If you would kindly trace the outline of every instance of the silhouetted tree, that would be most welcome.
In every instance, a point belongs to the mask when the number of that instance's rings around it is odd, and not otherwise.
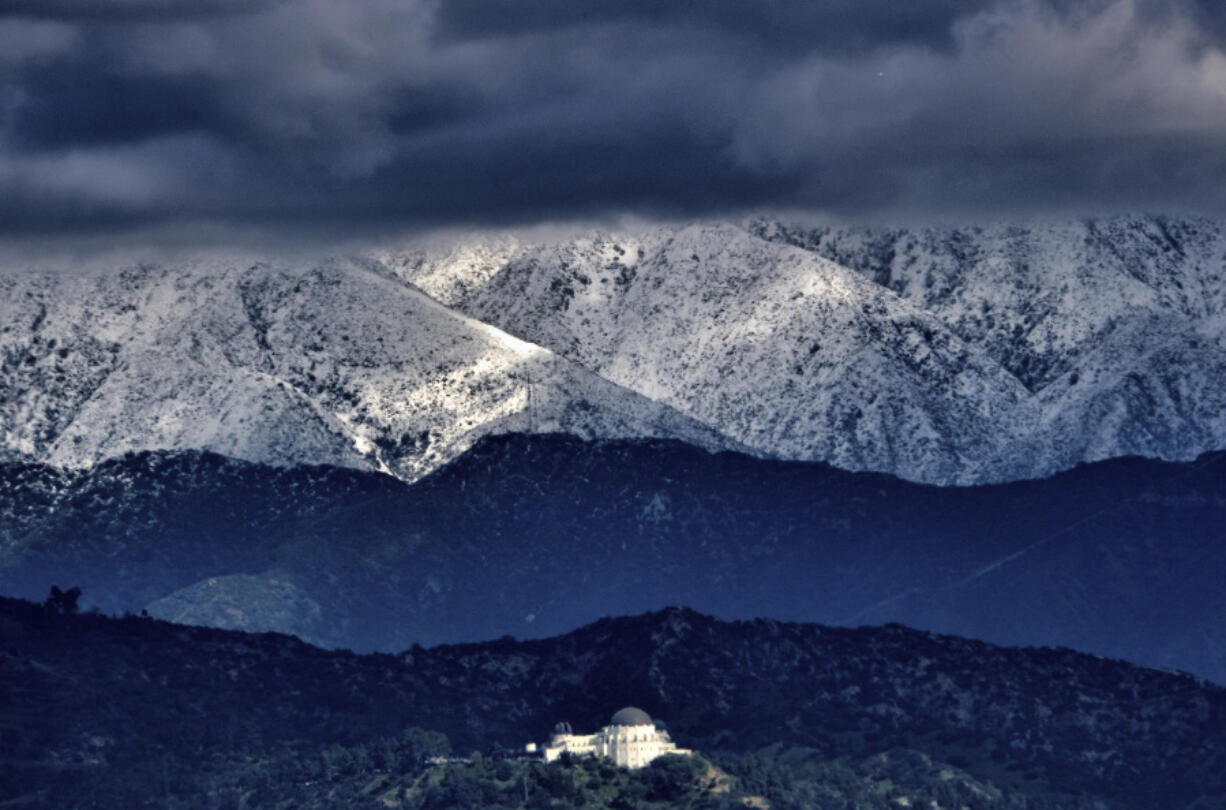
[[[48,597],[43,604],[44,610],[48,613],[54,615],[69,615],[77,613],[79,609],[78,601],[82,593],[80,588],[75,586],[63,592],[58,586],[52,586]]]

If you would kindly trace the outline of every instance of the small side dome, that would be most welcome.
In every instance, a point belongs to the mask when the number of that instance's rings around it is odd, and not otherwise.
[[[625,707],[615,713],[610,721],[610,725],[617,726],[626,726],[649,725],[653,724],[652,718],[644,711],[635,707]]]

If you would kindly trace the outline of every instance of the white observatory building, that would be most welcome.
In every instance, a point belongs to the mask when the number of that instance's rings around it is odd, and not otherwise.
[[[667,754],[689,755],[692,751],[678,748],[671,740],[667,732],[657,728],[651,717],[640,708],[626,707],[616,712],[607,726],[592,734],[573,734],[567,724],[561,724],[542,751],[545,762],[554,761],[564,753],[574,756],[596,756],[608,758],[618,765],[633,769],[645,766],[657,757]],[[535,744],[529,744],[528,751],[537,751]]]

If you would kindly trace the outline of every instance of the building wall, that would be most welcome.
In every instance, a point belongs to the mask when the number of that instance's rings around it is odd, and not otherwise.
[[[569,734],[555,734],[544,751],[544,759],[548,762],[556,760],[564,751],[576,756],[588,756],[597,754],[597,746],[596,739],[598,734],[583,735]]]
[[[678,749],[665,734],[659,731],[652,725],[608,726],[591,735],[555,734],[544,752],[545,761],[555,761],[564,751],[576,756],[602,756],[611,759],[615,764],[630,768],[644,767],[659,756],[669,753],[690,754],[688,750]]]

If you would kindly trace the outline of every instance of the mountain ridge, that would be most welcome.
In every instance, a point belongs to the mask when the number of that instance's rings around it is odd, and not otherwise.
[[[671,437],[699,445],[874,470],[935,484],[973,484],[1043,477],[1082,462],[1132,454],[1183,461],[1226,444],[1226,235],[1215,222],[1157,217],[1121,217],[1061,224],[919,229],[789,225],[776,220],[638,226],[574,235],[479,234],[356,252],[352,258],[286,263],[219,255],[141,264],[0,272],[0,459],[84,465],[139,449],[212,450],[258,462],[339,464],[386,471],[410,481],[448,461],[486,432],[562,430],[590,438]]]
[[[0,690],[22,689],[32,711],[14,714],[21,794],[35,784],[70,788],[83,778],[104,779],[117,767],[148,775],[137,791],[163,786],[168,753],[180,751],[207,774],[235,759],[211,753],[239,748],[258,756],[279,745],[306,756],[323,749],[325,766],[346,768],[335,746],[404,733],[413,726],[445,732],[459,750],[517,749],[526,741],[543,739],[559,719],[596,729],[617,706],[635,705],[666,721],[674,740],[701,751],[756,751],[769,757],[770,745],[799,745],[822,757],[861,757],[905,747],[985,777],[1049,798],[1035,807],[1213,807],[1226,793],[1225,689],[1202,681],[1061,649],[1013,649],[900,627],[842,628],[769,620],[725,622],[679,607],[598,621],[562,636],[523,642],[511,639],[366,656],[311,647],[289,637],[177,626],[151,619],[52,614],[37,605],[1,598]],[[76,761],[76,778],[64,780],[62,764]]]
[[[1220,447],[1226,434],[1220,414],[1226,401],[1214,383],[1226,370],[1226,332],[1222,315],[1226,300],[1226,233],[1219,223],[1204,219],[1133,215],[1036,226],[1023,224],[895,229],[835,226],[803,227],[759,220],[748,225],[753,232],[843,263],[933,313],[963,338],[983,345],[1040,398],[1044,425],[1063,437],[1053,450],[1059,465],[1125,454],[1187,459],[1197,449]]]
[[[935,484],[965,484],[1042,477],[1078,463],[1131,454],[1182,461],[1226,445],[1226,317],[1226,236],[1215,222],[1154,217],[1119,217],[1058,225],[909,229],[790,226],[770,219],[731,224],[647,226],[524,242],[502,235],[449,246],[378,253],[389,269],[455,307],[573,358],[619,383],[665,401],[762,452],[788,458],[829,461],[847,469],[873,469]],[[792,248],[818,259],[806,263]]]
[[[1022,469],[1006,459],[1008,447],[1024,441],[1025,424],[1037,417],[1009,421],[1024,406],[1022,389],[935,320],[840,267],[790,248],[779,249],[733,225],[687,226],[526,247],[496,268],[460,268],[466,275],[458,280],[426,261],[412,268],[402,259],[392,268],[450,305],[547,346],[618,383],[677,408],[760,452],[787,458],[828,461],[846,469],[872,469],[944,484],[1021,477]]]
[[[76,472],[26,465],[0,469],[0,590],[33,599],[70,580],[86,589],[87,601],[113,612],[145,608],[166,618],[245,629],[290,631],[326,645],[374,649],[511,634],[548,635],[602,615],[639,611],[679,601],[731,618],[760,615],[848,624],[892,621],[1010,643],[1055,643],[1226,678],[1225,640],[1215,617],[1222,604],[1220,527],[1226,525],[1225,454],[1208,454],[1197,465],[1121,459],[1086,465],[1051,479],[959,489],[918,485],[877,473],[851,473],[820,463],[770,460],[697,449],[668,440],[584,442],[565,436],[486,436],[459,459],[410,486],[383,474],[322,467],[280,469],[195,454],[135,456]]]
[[[256,263],[201,261],[173,266],[141,265],[114,272],[8,275],[2,313],[0,380],[0,438],[9,458],[81,467],[138,450],[211,450],[257,462],[283,464],[319,463],[383,470],[410,481],[454,457],[485,432],[493,430],[563,430],[582,436],[677,436],[702,446],[736,446],[710,429],[606,381],[562,358],[443,307],[427,296],[356,263],[336,262],[293,268]]]

